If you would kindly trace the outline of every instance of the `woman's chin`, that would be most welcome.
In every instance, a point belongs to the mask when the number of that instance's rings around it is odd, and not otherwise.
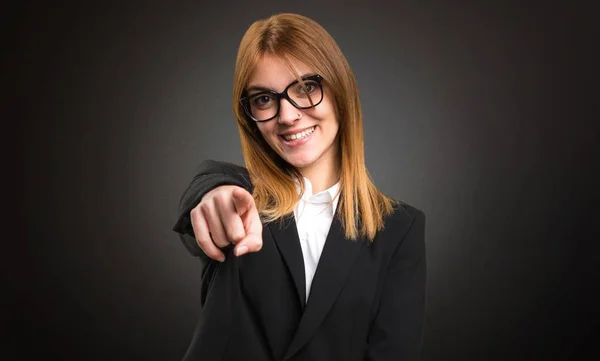
[[[314,160],[310,158],[306,157],[285,157],[286,161],[291,165],[297,169],[302,169],[308,167],[315,162],[314,161]]]

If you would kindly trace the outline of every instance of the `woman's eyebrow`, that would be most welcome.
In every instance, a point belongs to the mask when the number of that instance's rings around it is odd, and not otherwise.
[[[269,91],[273,89],[259,85],[253,85],[249,87],[245,90],[250,91],[254,90]]]
[[[274,90],[274,89],[258,84],[254,84],[246,88],[246,91],[256,90],[265,91],[269,91]],[[310,72],[307,73],[299,75],[301,79],[307,77],[315,75],[314,73]],[[286,85],[286,87],[295,82],[297,80],[295,79],[294,79]]]

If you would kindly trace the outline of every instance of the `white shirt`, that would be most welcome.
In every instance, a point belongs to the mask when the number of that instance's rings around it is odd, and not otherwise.
[[[328,189],[313,195],[312,190],[312,185],[309,179],[304,178],[305,186],[305,192],[294,209],[294,214],[304,260],[305,275],[306,283],[306,301],[308,298],[313,278],[330,228],[332,223],[339,198],[336,194],[339,188],[339,182]]]

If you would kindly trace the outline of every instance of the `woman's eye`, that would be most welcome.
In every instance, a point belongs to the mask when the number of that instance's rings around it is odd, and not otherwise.
[[[258,107],[264,107],[269,105],[269,104],[273,99],[271,96],[267,95],[258,95],[252,98],[252,104]]]
[[[299,85],[297,91],[298,94],[302,94],[306,93],[308,94],[313,92],[316,88],[316,87],[315,83],[311,82],[306,82],[302,85]]]

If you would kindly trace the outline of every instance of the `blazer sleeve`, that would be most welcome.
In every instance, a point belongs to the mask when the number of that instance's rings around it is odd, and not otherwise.
[[[421,355],[426,304],[426,258],[425,235],[425,213],[410,206],[409,213],[412,213],[412,224],[395,250],[385,280],[377,313],[371,326],[368,338],[368,349],[366,354],[365,361],[401,360],[406,361],[419,360]]]
[[[212,160],[204,160],[196,167],[193,178],[181,196],[179,201],[178,218],[172,230],[179,234],[180,239],[189,252],[194,256],[200,257],[205,256],[196,241],[191,222],[190,211],[198,205],[204,195],[218,186],[227,185],[236,185],[242,187],[251,192],[253,189],[247,169],[232,163]]]

